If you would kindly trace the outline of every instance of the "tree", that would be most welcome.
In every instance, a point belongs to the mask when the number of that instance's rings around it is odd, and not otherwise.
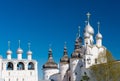
[[[82,76],[82,80],[80,81],[89,81],[90,78],[88,76],[86,72],[84,72],[84,76]]]
[[[105,54],[103,54],[101,53],[98,58],[97,61],[98,61],[96,65],[91,66],[90,70],[91,68],[91,76],[95,78],[96,81],[120,81],[120,62],[116,61],[113,57],[111,53],[110,53],[107,49]]]

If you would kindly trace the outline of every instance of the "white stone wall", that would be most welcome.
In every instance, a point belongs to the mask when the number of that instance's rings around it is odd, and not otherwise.
[[[11,54],[8,54],[7,57],[7,59],[11,59]]]
[[[60,81],[67,81],[67,79],[65,77],[68,76],[66,74],[68,69],[69,69],[69,64],[66,63],[66,64],[62,64],[62,63],[60,64]],[[66,75],[66,76],[65,76]]]
[[[43,76],[44,74],[43,79],[45,80],[49,80],[52,75],[59,73],[59,70],[55,68],[56,69],[52,68],[51,69],[47,68],[49,69],[46,68],[44,69],[43,70]]]
[[[71,81],[80,81],[81,69],[80,71],[81,66],[81,62],[83,62],[79,59],[70,59],[70,69],[71,73],[70,71],[71,75],[70,73],[71,79]]]
[[[24,60],[3,60],[2,65],[3,65],[2,68],[2,72],[1,70],[2,76],[2,77],[4,80],[5,81],[38,81],[38,72],[37,74],[38,71],[37,66],[37,62],[33,60],[32,61]],[[19,70],[17,69],[17,65],[19,62],[23,62],[24,64],[24,70]],[[13,63],[13,68],[14,66],[13,70],[8,70],[7,67],[7,63],[9,62]],[[34,65],[34,69],[33,70],[29,70],[28,67],[28,65],[31,61]]]

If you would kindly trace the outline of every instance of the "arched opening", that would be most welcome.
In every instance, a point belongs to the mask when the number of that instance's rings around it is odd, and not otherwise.
[[[13,70],[14,68],[13,67],[13,63],[12,62],[8,62],[7,64],[7,68],[5,69],[9,70]]]
[[[30,62],[28,65],[28,70],[34,70],[34,66],[33,62]]]
[[[51,81],[54,81],[52,78]]]
[[[20,61],[17,65],[17,70],[24,70],[24,64],[21,62]]]

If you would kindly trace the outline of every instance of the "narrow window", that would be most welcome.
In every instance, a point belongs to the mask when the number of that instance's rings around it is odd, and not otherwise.
[[[97,59],[95,59],[95,64],[97,64]]]

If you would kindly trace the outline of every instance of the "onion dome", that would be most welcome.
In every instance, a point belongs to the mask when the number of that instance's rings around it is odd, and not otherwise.
[[[67,50],[66,44],[65,42],[64,49],[63,56],[60,60],[60,63],[69,63],[69,60]]]
[[[86,26],[84,30],[84,32],[86,32],[92,35],[94,34],[94,30],[92,26],[91,26],[89,22],[89,18],[91,14],[89,13],[87,13],[88,19],[88,24]]]
[[[11,50],[7,50],[7,55],[11,55],[12,53],[12,51]]]
[[[7,55],[11,55],[12,53],[12,51],[10,49],[10,41],[8,41],[8,49],[6,53]]]
[[[96,35],[96,39],[102,39],[102,37],[101,33],[99,33]]]
[[[17,49],[17,54],[22,54],[23,52],[24,51],[20,48]]]
[[[90,37],[89,33],[85,32],[84,34],[84,38],[89,38]]]
[[[79,40],[77,38],[75,41],[75,49],[79,49]]]
[[[28,47],[29,49],[27,53],[28,55],[32,55],[32,51],[30,49],[30,43],[28,43]]]
[[[94,30],[90,24],[89,25],[89,21],[88,24],[86,26],[84,31],[87,32],[92,35],[94,34]]]
[[[80,49],[79,40],[77,38],[75,42],[75,47],[74,51],[71,55],[72,58],[80,58]]]
[[[52,49],[50,47],[49,51],[48,56],[49,54],[48,59],[48,60],[43,66],[43,68],[56,68],[57,70],[58,66],[57,63],[54,62],[52,55]]]
[[[96,39],[102,39],[102,35],[99,30],[101,29],[99,29],[100,27],[100,22],[98,22],[98,32],[96,36]]]
[[[20,47],[20,39],[19,42],[19,48],[17,50],[17,54],[22,54],[23,52],[23,51]]]

